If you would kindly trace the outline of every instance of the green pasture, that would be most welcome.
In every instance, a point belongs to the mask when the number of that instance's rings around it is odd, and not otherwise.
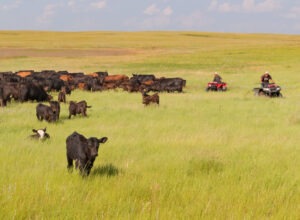
[[[31,69],[38,71],[48,69],[87,73],[95,71],[107,70],[111,74],[154,74],[159,77],[182,77],[188,81],[183,94],[160,93],[160,106],[143,107],[141,94],[124,92],[120,90],[90,93],[76,90],[66,100],[85,101],[93,107],[87,111],[88,118],[78,116],[68,120],[68,104],[61,104],[61,119],[55,123],[39,122],[35,115],[36,102],[21,103],[13,102],[0,111],[0,219],[293,219],[300,219],[300,75],[300,36],[286,35],[206,33],[196,32],[82,32],[77,33],[57,32],[24,32],[0,31],[0,71],[12,71]],[[99,155],[88,178],[81,178],[76,170],[71,175],[67,172],[66,149],[66,137],[75,131],[89,137],[108,137],[108,142],[100,146]],[[259,85],[259,77],[268,70],[277,84],[282,86],[284,99],[255,98],[251,89]],[[215,71],[219,72],[230,88],[227,93],[205,93],[205,86],[212,78]],[[32,129],[45,128],[52,138],[42,143],[28,139]],[[96,56],[61,55],[56,57],[48,54],[63,51],[73,50],[100,51]],[[13,55],[1,56],[1,50],[24,51]],[[101,54],[101,51],[116,51],[112,54]],[[56,100],[58,93],[52,93]],[[30,50],[30,56],[25,55]]]

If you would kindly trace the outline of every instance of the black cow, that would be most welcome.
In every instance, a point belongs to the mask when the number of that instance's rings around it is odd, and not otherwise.
[[[50,101],[49,104],[50,102],[50,106],[52,110],[55,115],[56,120],[59,120],[60,109],[60,105],[59,102],[55,101]]]
[[[131,82],[138,82],[139,84],[143,82],[149,81],[153,81],[155,80],[155,76],[153,75],[144,75],[132,74],[133,77],[131,78],[130,79]]]
[[[10,101],[12,97],[13,98],[16,100],[20,99],[19,98],[19,85],[18,83],[14,83],[8,82],[10,83],[5,83],[2,85],[3,91],[2,90],[3,100]]]
[[[41,120],[46,120],[48,122],[54,122],[56,120],[56,116],[53,111],[51,107],[44,105],[40,103],[39,103],[36,108],[36,115],[38,120],[43,121]]]
[[[106,142],[108,138],[106,137],[102,137],[101,139],[95,138],[97,137],[92,137],[88,139],[83,136],[84,135],[79,134],[75,132],[69,136],[66,140],[66,144],[68,168],[69,171],[72,171],[73,167],[73,160],[75,160],[75,164],[76,170],[79,166],[80,172],[83,176],[89,175],[91,169],[95,160],[98,155],[98,151],[100,143],[104,143]]]
[[[69,108],[69,119],[70,119],[72,115],[76,116],[76,114],[82,114],[83,117],[87,116],[86,111],[87,108],[91,108],[91,106],[87,106],[87,102],[86,101],[82,101],[77,103],[73,101],[70,101]]]
[[[35,100],[39,102],[44,101],[49,101],[53,98],[51,96],[46,93],[43,87],[37,84],[31,83],[23,83],[19,85],[19,98],[21,102],[24,102],[30,100]]]

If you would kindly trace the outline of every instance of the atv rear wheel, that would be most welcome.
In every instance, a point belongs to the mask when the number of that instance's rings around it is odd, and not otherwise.
[[[208,86],[206,89],[206,92],[210,91],[210,88]]]

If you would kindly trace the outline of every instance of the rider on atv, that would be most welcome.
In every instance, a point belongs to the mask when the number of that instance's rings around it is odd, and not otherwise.
[[[275,83],[272,78],[270,74],[267,72],[265,74],[261,76],[261,81],[260,79],[262,87],[265,88],[269,86],[267,85],[271,82],[270,81],[273,83]]]
[[[213,82],[221,83],[221,81],[222,79],[220,75],[219,76],[217,72],[215,72]]]

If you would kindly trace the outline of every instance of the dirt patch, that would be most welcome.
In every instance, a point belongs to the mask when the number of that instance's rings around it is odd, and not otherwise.
[[[131,54],[134,54],[134,52],[128,49],[109,49],[111,48],[103,49],[88,50],[70,49],[44,49],[46,50],[40,49],[25,49],[5,48],[0,48],[0,58],[3,57],[57,57],[79,57],[100,56],[123,56]]]

